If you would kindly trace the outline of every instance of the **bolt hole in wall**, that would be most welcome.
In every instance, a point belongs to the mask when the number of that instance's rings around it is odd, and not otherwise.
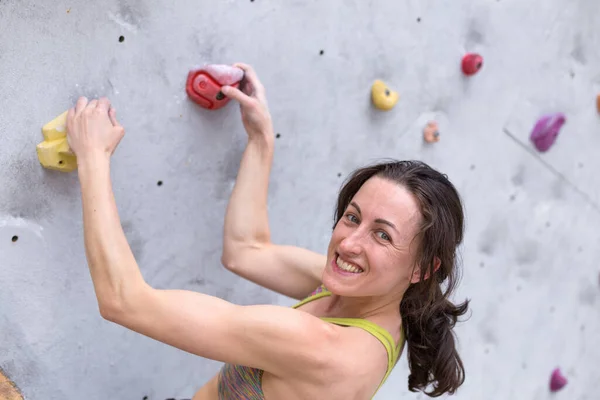
[[[120,41],[118,42],[122,42],[120,43],[124,42],[125,39],[124,36],[120,36],[118,40]]]
[[[324,55],[324,50],[320,50],[319,54],[322,55]]]
[[[58,163],[60,165],[64,164],[63,163],[63,160],[59,160]]]
[[[159,180],[157,183],[157,186],[162,186],[163,185],[163,181]]]
[[[14,235],[11,240],[12,240],[13,243],[17,242],[18,240],[19,239],[17,235]]]
[[[421,22],[421,18],[419,16],[417,19],[417,22]]]
[[[277,139],[281,137],[281,134],[279,133],[277,133],[275,137],[277,138]]]

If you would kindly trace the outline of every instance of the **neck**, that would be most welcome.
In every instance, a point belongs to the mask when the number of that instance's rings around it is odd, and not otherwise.
[[[337,317],[346,318],[359,318],[380,317],[390,315],[399,316],[399,307],[406,289],[405,288],[388,296],[352,297],[345,297],[332,293],[331,300],[327,307],[326,312]]]

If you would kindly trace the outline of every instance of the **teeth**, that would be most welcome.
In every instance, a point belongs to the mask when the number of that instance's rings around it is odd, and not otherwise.
[[[337,264],[342,270],[354,273],[359,273],[364,271],[360,268],[356,266],[352,265],[348,263],[343,260],[338,256],[337,260]]]

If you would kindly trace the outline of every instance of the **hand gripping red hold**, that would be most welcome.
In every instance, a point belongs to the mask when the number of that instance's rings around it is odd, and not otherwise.
[[[244,76],[244,71],[239,68],[227,65],[219,64],[210,64],[203,67],[191,70],[188,74],[186,85],[186,91],[190,99],[204,108],[214,110],[224,107],[230,101],[221,91],[221,87],[224,85],[232,86],[237,88]]]

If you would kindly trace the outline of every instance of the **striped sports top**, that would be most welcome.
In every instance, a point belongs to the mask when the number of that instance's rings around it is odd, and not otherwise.
[[[262,389],[262,380],[263,370],[239,365],[225,364],[220,371],[218,379],[218,395],[219,400],[264,400],[264,395]],[[377,392],[386,380],[399,359],[402,352],[405,341],[403,331],[397,345],[394,345],[395,341],[388,331],[376,324],[365,319],[353,318],[337,318],[321,317],[322,320],[341,326],[350,327],[357,327],[367,331],[381,342],[387,351],[388,359],[388,367],[385,375],[377,389]],[[313,293],[303,300],[292,307],[297,308],[305,304],[332,294],[322,285],[313,292]]]

